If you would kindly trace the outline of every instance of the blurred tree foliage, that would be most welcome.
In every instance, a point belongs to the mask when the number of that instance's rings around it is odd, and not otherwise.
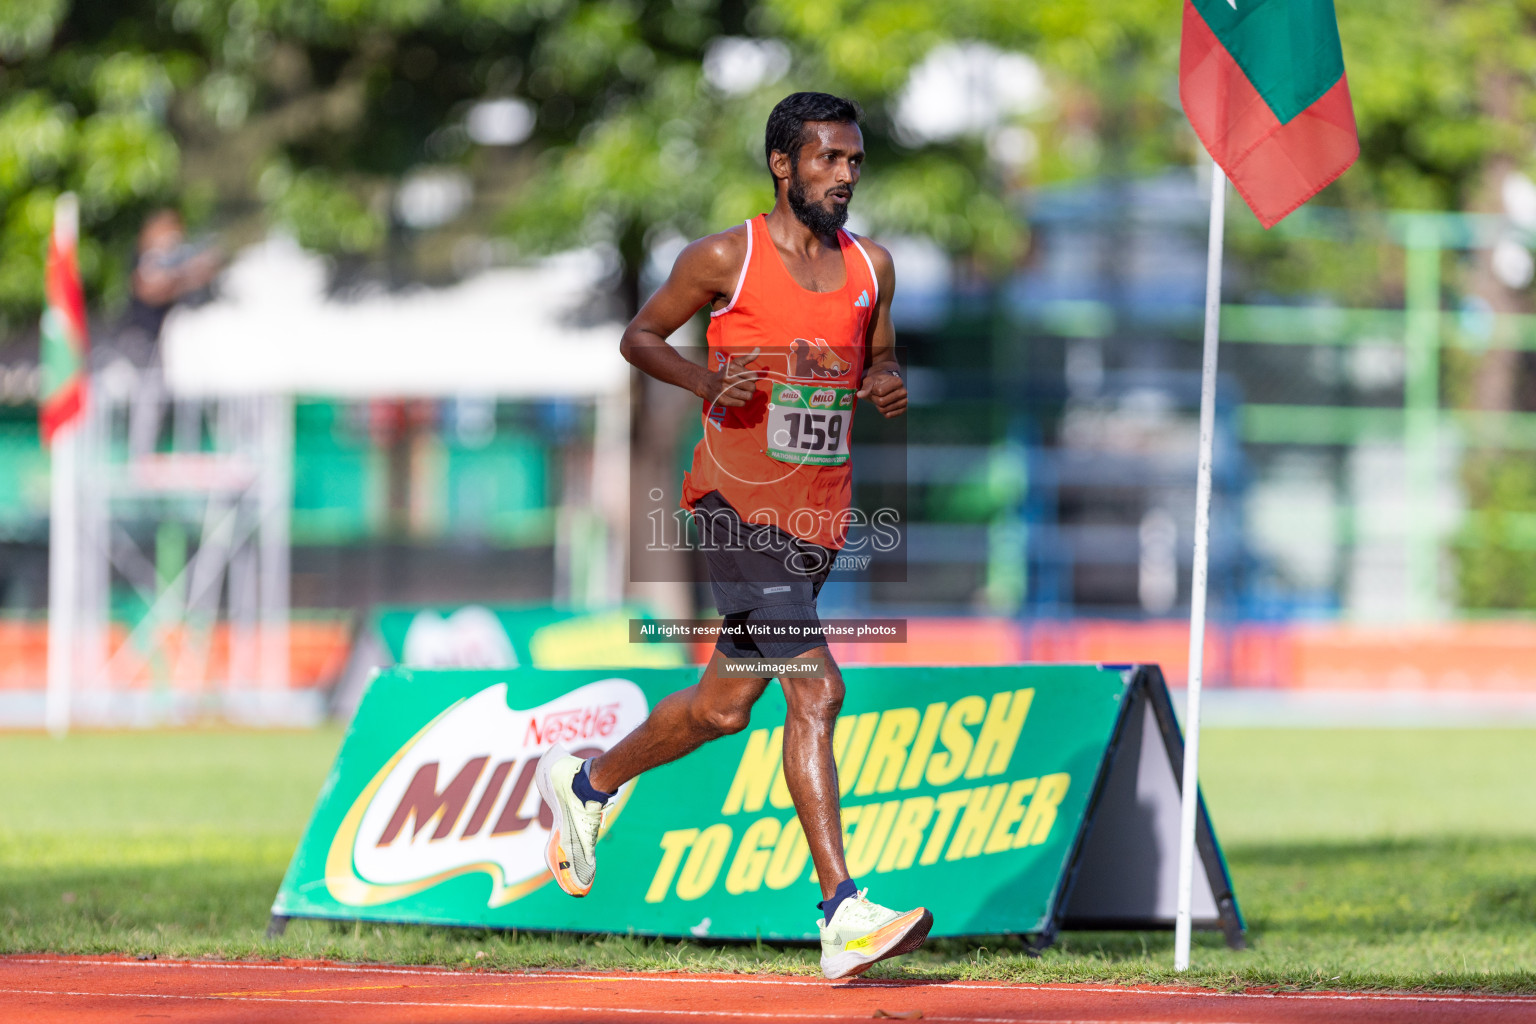
[[[1471,513],[1454,541],[1459,607],[1480,610],[1536,609],[1536,466],[1528,456],[1489,457],[1482,454],[1469,459],[1462,473]]]
[[[1191,161],[1196,151],[1176,105],[1178,14],[1134,0],[1062,0],[1034,5],[968,0],[936,5],[900,0],[117,0],[0,0],[0,198],[6,216],[0,258],[36,253],[52,195],[62,188],[79,190],[86,210],[88,277],[108,297],[122,289],[122,272],[102,263],[103,243],[119,260],[133,226],[150,206],[170,201],[230,218],[261,211],[315,248],[334,253],[377,253],[390,235],[391,191],[412,168],[452,164],[470,169],[484,188],[474,215],[503,210],[502,226],[527,248],[553,248],[586,238],[610,241],[633,266],[650,236],[715,231],[765,205],[759,132],[769,106],[792,88],[820,88],[854,95],[866,105],[872,172],[859,213],[877,230],[923,233],[996,266],[1018,255],[1022,230],[1005,205],[1013,187],[1092,174],[1146,171]],[[1362,136],[1363,160],[1324,201],[1373,206],[1451,208],[1486,203],[1490,162],[1530,159],[1536,0],[1474,6],[1441,0],[1361,0],[1339,7],[1341,29]],[[1051,101],[1026,117],[1034,150],[1024,166],[1000,164],[978,133],[927,144],[900,136],[894,110],[912,69],[940,44],[968,39],[1028,54],[1046,71]],[[464,111],[476,99],[514,95],[530,100],[537,114],[533,138],[511,152],[483,152],[464,133]],[[721,36],[776,40],[787,59],[754,84],[723,90],[710,83],[704,60]],[[0,313],[13,319],[37,305],[36,259],[0,259]],[[1298,285],[1334,275],[1297,273]]]
[[[1473,210],[1501,213],[1500,185],[1510,170],[1536,171],[1536,0],[1502,0],[1498,3],[1470,4],[1444,0],[1354,0],[1336,5],[1347,72],[1361,141],[1361,159],[1316,202],[1362,210]],[[1365,230],[1355,243],[1300,245],[1285,241],[1283,234],[1243,231],[1234,238],[1234,250],[1268,289],[1283,293],[1326,293],[1339,302],[1363,306],[1401,303],[1403,291],[1402,253]],[[1530,297],[1511,295],[1491,276],[1485,255],[1469,261],[1452,284],[1503,311],[1525,311]],[[1508,405],[1508,397],[1489,396],[1492,405]]]
[[[762,128],[773,103],[793,89],[815,89],[853,96],[864,106],[868,177],[861,185],[856,215],[874,231],[919,234],[995,268],[1011,265],[1023,252],[1024,228],[1008,199],[1027,179],[1018,168],[988,157],[987,140],[980,131],[937,141],[903,138],[895,113],[912,69],[939,44],[982,39],[995,48],[1024,51],[1044,68],[1053,88],[1050,103],[1029,117],[1038,154],[1030,178],[1070,177],[1093,170],[1092,142],[1072,147],[1094,133],[1106,80],[1119,92],[1119,108],[1167,128],[1171,112],[1167,69],[1176,56],[1178,38],[1160,12],[1127,0],[1091,4],[1080,0],[1033,6],[966,0],[940,5],[893,0],[766,0],[740,8],[701,0],[697,7],[707,26],[679,50],[641,18],[627,24],[620,47],[639,47],[647,70],[624,89],[611,90],[603,115],[585,124],[571,143],[549,149],[505,221],[512,234],[527,244],[555,247],[577,236],[616,243],[624,267],[636,270],[649,243],[664,234],[692,237],[723,228],[767,208],[773,199],[762,148]],[[786,64],[751,87],[728,91],[709,81],[704,60],[716,36],[741,34],[783,44]],[[583,78],[597,26],[573,17],[541,50],[538,86],[551,82],[558,91]],[[1180,134],[1126,132],[1140,145],[1148,168],[1185,155]],[[666,26],[684,4],[660,4]],[[1153,60],[1116,61],[1119,56],[1154,53]],[[634,305],[636,282],[630,279],[626,304]]]
[[[1482,196],[1490,163],[1509,159],[1530,168],[1536,157],[1536,0],[1502,0],[1498,3],[1469,4],[1443,0],[1351,0],[1337,5],[1344,51],[1362,142],[1362,160],[1339,184],[1345,200],[1388,208],[1447,210],[1479,208],[1498,196]]]
[[[467,145],[449,129],[470,100],[515,89],[548,8],[518,0],[174,0],[0,0],[0,203],[5,225],[0,244],[0,327],[12,328],[34,315],[41,298],[40,259],[54,195],[68,188],[82,197],[82,261],[89,291],[110,304],[122,298],[134,235],[146,211],[163,204],[179,205],[195,216],[213,214],[240,239],[258,234],[268,221],[287,225],[308,247],[339,254],[377,253],[388,235],[391,191],[401,175],[420,162],[460,158]]]
[[[308,246],[331,253],[377,255],[400,229],[390,209],[396,187],[411,170],[444,165],[466,169],[479,187],[466,220],[479,228],[494,221],[528,251],[599,240],[616,245],[632,290],[648,243],[670,234],[692,236],[723,227],[766,206],[768,196],[760,149],[761,125],[772,102],[795,87],[854,94],[867,108],[871,173],[857,209],[873,230],[924,234],[995,267],[1015,260],[1025,236],[1007,201],[1018,187],[1099,173],[1132,173],[1191,163],[1196,151],[1177,104],[1178,14],[1137,0],[1064,0],[1032,5],[980,0],[921,5],[910,0],[116,0],[0,0],[0,314],[10,326],[33,314],[40,298],[39,253],[52,197],[64,187],[81,192],[87,277],[97,295],[120,297],[129,238],[147,209],[171,201],[253,235],[266,222],[285,224]],[[1341,30],[1362,137],[1362,160],[1323,201],[1364,206],[1458,208],[1492,203],[1490,174],[1531,160],[1536,0],[1474,6],[1442,0],[1360,0],[1339,7]],[[1045,71],[1050,100],[1025,117],[1031,150],[1021,162],[999,161],[980,131],[929,142],[903,136],[894,114],[913,68],[942,43],[970,40],[1028,54]],[[475,146],[464,129],[465,113],[477,99],[521,96],[537,115],[531,139],[512,148]],[[753,82],[722,88],[706,73],[706,59],[722,37],[774,41],[784,59]],[[1304,261],[1287,272],[1295,287],[1340,280],[1334,267]]]
[[[923,233],[996,267],[1020,254],[1024,231],[1006,205],[1020,175],[990,158],[979,133],[924,144],[895,138],[893,106],[913,64],[946,39],[978,39],[1031,53],[1053,77],[1053,105],[1039,114],[1038,176],[1061,177],[1092,169],[1094,121],[1102,107],[1097,81],[1106,73],[1127,102],[1126,137],[1148,142],[1153,162],[1178,155],[1187,141],[1134,124],[1167,126],[1173,112],[1166,73],[1178,45],[1174,24],[1131,0],[1064,0],[1041,12],[975,0],[938,8],[896,0],[809,2],[798,0],[87,0],[0,0],[0,318],[7,329],[31,319],[40,301],[40,260],[52,199],[64,188],[81,193],[84,222],[83,262],[89,289],[109,303],[122,298],[133,235],[145,212],[167,202],[218,220],[237,240],[282,223],[312,249],[377,258],[402,231],[391,205],[402,178],[419,168],[454,167],[474,177],[476,202],[460,222],[478,228],[493,220],[528,252],[600,240],[616,246],[624,272],[624,304],[632,306],[646,247],[661,236],[718,230],[766,206],[770,197],[760,149],[762,124],[773,101],[796,87],[853,93],[866,105],[872,174],[859,212],[877,230]],[[476,100],[513,96],[531,103],[537,119],[530,139],[516,147],[475,146],[465,130],[465,114]],[[786,59],[747,87],[710,85],[704,61],[719,37],[771,39]]]

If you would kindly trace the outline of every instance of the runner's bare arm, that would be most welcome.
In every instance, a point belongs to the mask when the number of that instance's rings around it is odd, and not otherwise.
[[[734,357],[727,365],[714,372],[687,359],[666,340],[704,306],[724,306],[734,291],[746,253],[745,227],[739,227],[691,242],[679,255],[667,280],[646,302],[627,327],[619,343],[622,355],[642,372],[724,406],[742,406],[752,398],[755,376],[742,373],[742,365],[752,357],[745,355]]]
[[[895,337],[890,315],[891,298],[895,288],[894,263],[888,251],[865,238],[863,242],[870,255],[878,286],[879,297],[871,319],[868,338],[869,364],[857,396],[872,401],[884,417],[889,418],[904,414],[907,404],[907,393],[894,352]]]

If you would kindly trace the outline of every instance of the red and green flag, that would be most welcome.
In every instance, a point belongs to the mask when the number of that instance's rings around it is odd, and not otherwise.
[[[1359,145],[1332,0],[1185,0],[1180,65],[1180,94],[1183,107],[1201,141],[1266,228],[1273,226],[1342,174],[1358,157]]]
[[[88,340],[83,293],[77,257],[78,208],[73,195],[65,194],[56,203],[53,230],[50,237],[45,274],[46,304],[41,323],[40,340],[40,427],[44,443],[50,443],[57,431],[78,416],[83,406],[85,387],[84,369]]]

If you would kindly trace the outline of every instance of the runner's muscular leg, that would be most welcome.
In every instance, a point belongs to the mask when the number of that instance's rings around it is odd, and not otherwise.
[[[594,788],[609,793],[646,771],[682,757],[709,741],[741,730],[749,723],[751,708],[767,687],[768,678],[724,675],[720,669],[725,657],[716,649],[697,684],[671,694],[658,703],[644,722],[607,751],[592,760],[588,776]]]
[[[820,676],[780,677],[787,707],[783,747],[783,763],[785,779],[810,848],[824,898],[830,898],[840,882],[848,878],[842,838],[839,784],[833,750],[833,734],[845,691],[841,674],[828,648],[822,645],[793,660],[822,660],[826,669]]]

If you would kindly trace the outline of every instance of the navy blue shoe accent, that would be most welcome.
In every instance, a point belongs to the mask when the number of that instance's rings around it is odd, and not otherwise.
[[[614,794],[606,793],[598,790],[591,784],[588,771],[591,760],[587,759],[573,778],[572,788],[576,796],[583,802],[595,801],[601,804],[606,804]]]
[[[840,883],[832,896],[816,905],[823,911],[823,920],[829,923],[842,903],[847,899],[855,897],[858,891],[856,883],[851,879],[845,879]]]

